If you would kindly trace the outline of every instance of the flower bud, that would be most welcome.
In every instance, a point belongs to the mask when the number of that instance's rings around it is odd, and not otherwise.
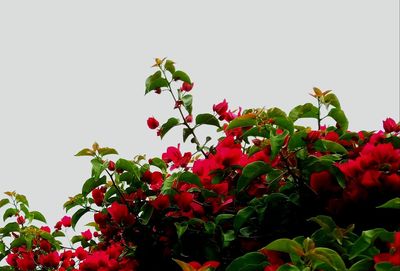
[[[150,129],[155,129],[159,126],[159,122],[153,117],[149,117],[147,121],[147,124]]]

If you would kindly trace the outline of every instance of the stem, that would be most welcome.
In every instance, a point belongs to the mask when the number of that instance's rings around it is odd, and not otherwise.
[[[321,111],[320,113],[321,109],[321,103],[320,98],[317,98],[318,102],[318,116],[317,114],[318,118],[318,130],[320,130],[321,124],[321,119],[322,121],[321,116]]]
[[[183,121],[183,123],[189,130],[193,137],[194,141],[194,142],[201,153],[207,158],[208,155],[205,153],[195,133],[193,128],[189,125],[185,118],[182,110],[180,106],[179,105],[178,109]],[[175,103],[178,101],[175,96],[172,90],[172,88],[170,83],[171,82],[167,80],[168,86],[168,90],[170,93]],[[166,80],[167,78],[167,77],[164,69],[160,66],[159,67],[165,78]]]
[[[121,198],[122,202],[128,206],[126,201],[121,191],[118,186],[117,186],[115,182],[112,174],[106,169],[106,171],[110,178],[112,182],[114,187],[116,188],[117,192]]]

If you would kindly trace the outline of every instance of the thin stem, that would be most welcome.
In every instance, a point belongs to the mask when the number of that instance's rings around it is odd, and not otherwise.
[[[321,119],[322,121],[321,116],[321,103],[320,98],[317,98],[318,102],[318,116],[317,114],[318,120],[318,130],[320,130],[321,126]]]
[[[194,142],[201,153],[207,158],[207,154],[204,151],[195,133],[193,128],[190,126],[186,120],[182,110],[180,106],[177,106],[178,109],[183,121],[183,123],[189,130],[193,137],[194,141]],[[175,103],[179,102],[178,101],[173,92],[172,89],[170,82],[170,81],[167,80],[167,77],[164,69],[160,66],[159,67],[164,76],[167,81],[168,85],[168,90],[170,93]]]
[[[112,174],[106,169],[105,171],[106,171],[110,178],[116,190],[124,204],[128,204],[127,203],[121,191],[118,186],[117,186],[115,182]]]

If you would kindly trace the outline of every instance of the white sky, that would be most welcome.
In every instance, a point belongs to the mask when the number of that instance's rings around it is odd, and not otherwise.
[[[213,104],[225,98],[235,107],[266,107],[277,106],[287,110],[298,104],[312,101],[308,94],[315,85],[323,89],[334,89],[350,121],[350,129],[380,129],[382,120],[390,116],[399,121],[399,2],[394,0],[380,1],[359,0],[313,1],[139,1],[79,1],[0,1],[0,150],[0,191],[14,190],[27,195],[32,207],[43,212],[52,226],[63,214],[62,205],[69,196],[79,193],[81,186],[91,173],[89,159],[72,156],[79,150],[97,141],[104,146],[115,147],[124,158],[131,158],[137,154],[160,155],[170,143],[176,145],[182,136],[172,132],[162,143],[146,125],[146,119],[153,115],[163,121],[174,114],[169,97],[153,95],[144,96],[144,81],[150,73],[154,57],[168,57],[176,61],[179,68],[188,72],[195,83],[193,91],[195,113],[209,112]]]

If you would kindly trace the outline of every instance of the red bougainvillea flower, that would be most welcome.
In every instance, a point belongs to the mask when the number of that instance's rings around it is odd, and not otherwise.
[[[340,191],[340,187],[337,183],[334,177],[329,171],[325,170],[326,171],[316,172],[312,173],[310,177],[310,186],[315,192],[319,194],[322,193],[327,193],[331,192],[332,193]]]
[[[169,197],[168,195],[163,195],[161,194],[155,199],[151,201],[150,202],[150,203],[154,208],[158,210],[162,210],[169,207],[170,206],[170,202]]]
[[[168,163],[172,162],[171,170],[181,167],[186,167],[188,163],[189,163],[191,158],[191,153],[186,151],[183,157],[179,149],[180,148],[180,144],[178,144],[178,148],[174,147],[168,147],[166,152],[162,154],[162,158],[164,162]]]
[[[153,117],[149,117],[147,120],[147,124],[150,129],[155,129],[159,126],[159,122]]]
[[[393,265],[398,266],[400,266],[400,232],[395,232],[394,237],[394,242],[389,244],[389,246],[390,252],[385,253],[381,253],[374,256],[374,259],[375,263],[385,262],[389,262]]]
[[[117,202],[113,202],[109,208],[107,208],[107,211],[110,213],[112,220],[118,224],[119,224],[122,222],[127,220],[129,216],[129,211],[126,205],[125,204],[121,204]]]
[[[386,133],[397,132],[399,132],[400,130],[400,125],[395,122],[392,118],[387,118],[387,119],[383,121],[383,127]]]
[[[111,161],[109,161],[108,166],[108,170],[113,171],[115,170],[115,162]]]
[[[187,92],[191,91],[194,85],[194,83],[191,84],[187,82],[183,82],[183,83],[180,89],[181,91],[185,91]]]
[[[65,227],[71,227],[71,217],[67,216],[64,216],[61,220],[62,225]]]
[[[213,111],[214,111],[219,115],[221,116],[222,115],[226,113],[228,109],[228,102],[227,104],[226,99],[223,100],[223,101],[217,104],[214,104],[213,107]]]
[[[104,194],[102,190],[103,189],[97,188],[93,190],[92,191],[92,196],[96,205],[98,206],[102,206],[104,199]]]
[[[25,223],[25,218],[22,216],[18,216],[17,219],[17,223],[22,225],[23,224]]]
[[[39,264],[45,267],[50,268],[57,268],[60,262],[60,257],[58,253],[59,252],[54,251],[50,253],[46,255],[44,254],[40,255],[38,260]]]
[[[82,237],[86,240],[87,240],[87,241],[92,239],[92,237],[93,237],[91,232],[89,229],[83,232],[81,232]]]

